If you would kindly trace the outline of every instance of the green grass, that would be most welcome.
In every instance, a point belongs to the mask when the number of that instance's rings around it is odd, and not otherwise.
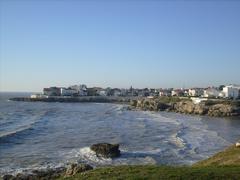
[[[120,179],[159,179],[188,180],[194,179],[205,180],[209,179],[213,180],[222,179],[226,180],[229,179],[240,179],[240,148],[236,148],[235,146],[232,146],[221,152],[206,160],[197,163],[192,166],[180,167],[158,166],[151,165],[143,166],[117,166],[98,168],[93,170],[78,174],[72,177],[66,178],[62,177],[59,179],[65,179],[69,180],[82,179],[111,179],[115,180]]]
[[[195,164],[194,166],[202,167],[203,166],[218,166],[231,165],[240,166],[240,148],[236,148],[235,146],[232,146],[213,156],[208,159],[201,161]]]
[[[210,180],[219,179],[240,179],[240,166],[224,166],[216,167],[218,166],[200,167],[178,167],[156,166],[115,166],[117,167],[112,167],[98,168],[94,170],[79,174],[69,178],[59,178],[62,179],[72,180],[79,179],[93,179],[111,179],[115,180],[120,179],[174,179],[178,180],[199,179],[212,179]]]

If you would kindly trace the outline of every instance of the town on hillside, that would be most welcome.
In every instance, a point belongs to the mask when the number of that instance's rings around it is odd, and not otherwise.
[[[43,88],[43,94],[37,94],[31,95],[31,98],[38,98],[59,97],[57,96],[66,97],[70,97],[93,96],[103,96],[126,97],[146,97],[151,98],[164,96],[191,97],[216,98],[237,99],[240,99],[240,85],[222,85],[218,87],[199,88],[195,88],[185,89],[184,88],[178,89],[171,88],[163,89],[164,88],[155,89],[149,88],[139,89],[131,87],[128,89],[113,88],[107,87],[109,88],[93,87],[89,88],[83,84],[81,85],[77,85],[69,86],[68,88],[64,87],[55,87]]]

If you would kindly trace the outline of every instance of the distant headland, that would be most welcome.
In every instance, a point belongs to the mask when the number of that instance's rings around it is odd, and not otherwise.
[[[89,88],[85,85],[74,85],[67,88],[63,87],[57,87],[43,88],[43,94],[34,94],[29,97],[17,97],[9,99],[15,101],[38,102],[38,101],[45,102],[71,102],[82,103],[86,102],[103,103],[122,103],[129,104],[129,110],[168,111],[189,114],[206,115],[220,117],[240,116],[240,86],[234,85],[227,85],[229,86],[222,85],[218,87],[180,89],[167,88],[166,90],[161,88],[157,89],[150,88],[138,89],[131,87],[129,89],[93,87]]]

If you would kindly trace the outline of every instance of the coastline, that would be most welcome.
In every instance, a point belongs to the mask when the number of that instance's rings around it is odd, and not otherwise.
[[[15,176],[11,175],[5,175],[1,178],[4,180],[32,179],[38,180],[41,179],[82,179],[136,179],[202,179],[240,179],[240,157],[239,159],[240,148],[233,145],[229,147],[207,159],[198,162],[190,166],[178,166],[156,165],[129,165],[109,166],[94,168],[86,164],[72,164],[68,167],[62,167],[55,169],[37,170],[30,174],[20,174],[20,173]]]
[[[201,102],[196,104],[190,99],[186,98],[178,98],[163,97],[165,98],[146,99],[148,98],[137,100],[131,100],[129,109],[132,110],[137,109],[135,110],[150,111],[163,111],[179,113],[183,114],[200,115],[205,115],[213,117],[240,117],[240,101],[226,100],[217,99],[204,101]]]
[[[124,174],[125,174],[129,173],[129,169],[130,169],[135,172],[139,172],[132,175],[135,176],[142,173],[139,171],[145,171],[148,176],[149,177],[152,168],[153,169],[159,171],[163,171],[167,173],[167,172],[171,174],[172,171],[180,171],[180,170],[192,172],[193,171],[206,171],[206,173],[214,171],[218,171],[218,167],[211,167],[209,171],[209,167],[206,168],[201,166],[195,167],[195,165],[191,166],[184,167],[182,166],[177,167],[167,166],[162,166],[158,165],[154,166],[146,165],[144,165],[140,166],[109,166],[101,168],[96,168],[96,169],[81,173],[78,173],[76,176],[68,178],[73,179],[84,178],[84,176],[88,178],[93,178],[95,177],[95,173],[112,171],[117,172]],[[66,166],[62,168],[58,169],[49,169],[42,171],[40,171],[36,172],[37,176],[42,176],[47,177],[51,179],[59,178],[61,179],[65,179],[64,174],[66,170]],[[228,164],[228,166],[232,166],[233,165],[240,173],[240,167],[238,163],[236,168],[235,165],[237,164]],[[227,171],[231,172],[232,168],[230,167],[222,167],[222,169],[226,169]],[[131,103],[132,100],[126,99],[125,101],[121,100],[121,102],[128,103],[132,104]],[[92,99],[90,98],[91,101],[87,101],[86,99],[81,99],[82,101],[80,102],[93,102],[94,98]],[[120,102],[119,98],[117,101],[116,99],[109,102],[119,103]],[[101,99],[100,103],[101,102],[105,102]],[[156,176],[159,176],[156,171]],[[154,101],[152,100],[146,99],[149,101]],[[214,166],[219,164],[217,164],[215,162]],[[21,175],[24,176],[29,176],[27,175]],[[108,177],[102,177],[105,178],[110,178]],[[205,160],[203,161],[209,161],[207,160],[209,159]],[[207,165],[212,166],[212,164]],[[70,102],[68,101],[63,101],[66,102]],[[51,101],[54,102],[56,101]]]
[[[128,111],[129,110],[154,111],[163,111],[195,115],[205,115],[215,117],[240,117],[240,101],[216,99],[212,99],[195,104],[191,99],[187,98],[169,97],[165,97],[151,98],[151,99],[143,97],[125,97],[103,96],[95,96],[73,97],[66,97],[52,96],[47,98],[39,97],[40,98],[20,97],[11,98],[8,100],[12,101],[35,102],[49,102],[72,103],[114,103],[125,104],[129,105]]]

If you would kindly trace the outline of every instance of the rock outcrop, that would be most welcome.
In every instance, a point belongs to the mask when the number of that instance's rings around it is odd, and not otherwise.
[[[55,179],[63,175],[65,171],[65,168],[59,168],[55,169],[39,170],[35,170],[30,174],[25,174],[19,173],[15,176],[11,175],[5,175],[3,176],[3,180],[44,180]]]
[[[160,98],[153,99],[149,99],[145,98],[145,99],[138,100],[134,100],[130,102],[131,108],[128,109],[130,109],[135,108],[140,110],[149,111],[170,111],[180,113],[189,114],[206,115],[218,117],[240,116],[240,108],[239,103],[231,103],[231,101],[208,101],[204,102],[204,101],[198,104],[194,104],[190,99],[178,99],[178,101],[173,101],[172,102],[170,97],[167,102],[162,102]]]
[[[1,178],[4,180],[43,180],[56,179],[62,176],[67,177],[74,176],[75,174],[84,172],[92,169],[94,168],[89,165],[85,164],[72,164],[67,168],[63,168],[65,167],[55,169],[39,170],[35,170],[30,173],[32,174],[24,174],[20,173],[15,176],[11,175],[5,175]]]
[[[235,112],[234,108],[233,107],[233,106],[226,104],[217,104],[209,107],[208,115],[211,116],[233,116]]]
[[[119,157],[120,155],[119,144],[114,144],[102,143],[98,143],[100,144],[95,144],[90,147],[91,150],[95,152],[97,156],[107,158],[112,158]]]
[[[68,177],[73,176],[78,173],[80,173],[94,169],[93,168],[93,167],[87,164],[71,164],[67,169],[65,173],[65,177]]]

